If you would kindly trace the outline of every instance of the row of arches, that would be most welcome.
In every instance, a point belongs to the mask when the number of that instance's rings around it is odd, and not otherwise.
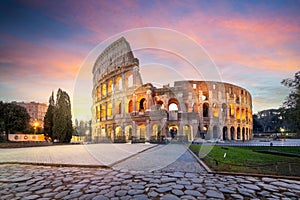
[[[224,126],[222,132],[222,139],[225,140],[250,140],[252,136],[252,130],[246,127],[239,127],[239,125],[236,129],[234,126],[231,126],[229,130],[227,126]]]
[[[96,87],[96,96],[97,100],[101,100],[99,99],[104,98],[111,94],[112,94],[113,91],[121,91],[124,87],[127,88],[132,87],[133,85],[133,77],[132,73],[127,73],[124,77],[121,75],[107,81],[103,83]],[[124,81],[124,86],[123,84]]]

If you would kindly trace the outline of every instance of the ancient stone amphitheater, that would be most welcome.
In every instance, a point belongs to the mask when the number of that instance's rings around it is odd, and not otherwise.
[[[93,115],[93,128],[92,138],[94,142],[149,142],[158,143],[172,137],[174,141],[190,142],[200,138],[208,140],[214,139],[223,140],[250,140],[252,137],[252,99],[250,93],[245,89],[229,83],[209,81],[193,80],[175,81],[173,87],[167,86],[160,88],[155,87],[150,83],[143,84],[139,68],[139,60],[135,58],[129,44],[124,37],[122,37],[107,47],[98,57],[93,68],[93,105],[92,109]]]

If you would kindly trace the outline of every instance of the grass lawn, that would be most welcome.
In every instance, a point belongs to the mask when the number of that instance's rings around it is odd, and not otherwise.
[[[292,157],[255,152],[253,150],[269,150],[282,152],[287,153],[300,154],[300,147],[233,147],[211,146],[191,145],[190,148],[194,153],[204,160],[207,165],[215,171],[239,172],[243,172],[245,173],[249,172],[253,173],[270,174],[284,175],[293,176],[300,176],[300,157]],[[206,157],[201,156],[204,152],[209,152]],[[224,157],[225,152],[226,156]]]

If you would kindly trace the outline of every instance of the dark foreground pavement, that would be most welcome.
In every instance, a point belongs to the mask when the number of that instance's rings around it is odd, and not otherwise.
[[[0,165],[0,199],[92,199],[96,200],[109,199],[300,199],[300,182],[292,180],[263,177],[241,176],[229,176],[209,174],[202,168],[190,153],[187,151],[174,162],[163,168],[152,171],[138,171],[126,168],[121,169],[122,162],[118,163],[115,168],[65,167],[44,166],[9,164],[4,164]],[[128,166],[128,160],[125,160],[123,166]],[[136,159],[138,159],[143,155],[137,155]]]

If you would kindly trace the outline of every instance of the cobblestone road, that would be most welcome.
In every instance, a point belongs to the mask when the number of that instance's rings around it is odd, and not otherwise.
[[[92,199],[96,200],[109,199],[215,199],[300,199],[300,182],[292,180],[263,177],[241,176],[229,176],[208,174],[199,166],[189,152],[185,152],[177,161],[161,169],[153,171],[137,171],[126,169],[114,169],[69,167],[59,167],[4,164],[0,165],[0,199]]]

